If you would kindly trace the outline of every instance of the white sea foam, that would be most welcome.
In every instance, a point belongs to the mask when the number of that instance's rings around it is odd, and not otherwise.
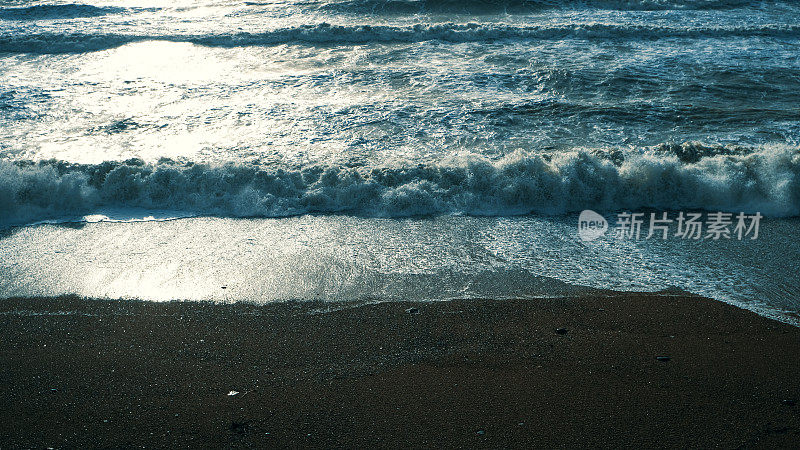
[[[723,147],[709,157],[710,148],[691,143],[680,146],[662,146],[624,155],[584,150],[545,155],[516,152],[494,161],[480,156],[461,156],[430,164],[399,163],[382,167],[309,166],[298,168],[235,164],[215,165],[167,161],[149,164],[136,160],[89,165],[79,165],[56,161],[30,162],[0,161],[0,220],[7,222],[26,222],[67,215],[89,214],[100,208],[145,208],[237,217],[280,217],[304,214],[346,214],[381,217],[448,214],[482,215],[557,214],[588,209],[609,211],[634,208],[695,209],[760,212],[766,215],[783,217],[800,215],[800,151],[789,147],[762,147],[742,152],[728,151]],[[699,147],[700,156],[690,152]]]

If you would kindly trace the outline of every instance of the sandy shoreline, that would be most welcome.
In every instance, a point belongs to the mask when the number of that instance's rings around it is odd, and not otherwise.
[[[0,447],[267,446],[557,446],[752,447],[797,446],[800,437],[800,330],[715,301],[690,295],[616,294],[605,296],[518,301],[466,300],[431,303],[380,303],[327,311],[323,304],[285,303],[264,306],[84,300],[76,298],[0,300],[0,358],[2,362]]]

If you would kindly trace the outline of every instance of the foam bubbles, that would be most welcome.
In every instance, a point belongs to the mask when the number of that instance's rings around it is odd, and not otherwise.
[[[149,164],[140,160],[84,165],[55,161],[0,161],[0,219],[4,222],[24,222],[64,215],[90,214],[98,208],[138,208],[185,211],[196,214],[244,217],[281,217],[305,214],[341,214],[386,217],[451,214],[482,215],[560,214],[588,209],[606,211],[649,208],[666,209],[697,209],[756,212],[772,216],[797,216],[800,212],[800,154],[797,148],[770,146],[733,155],[724,150],[689,163],[660,147],[627,152],[622,160],[608,157],[609,153],[579,150],[548,155],[518,151],[494,160],[474,155],[451,158],[430,164],[398,163],[383,167],[312,166],[297,168],[236,164],[212,165],[165,160]]]

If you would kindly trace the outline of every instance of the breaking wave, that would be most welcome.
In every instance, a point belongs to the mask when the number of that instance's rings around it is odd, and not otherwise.
[[[666,209],[696,209],[756,212],[771,216],[800,216],[800,149],[785,147],[736,148],[687,143],[663,145],[634,152],[580,150],[549,155],[515,152],[495,161],[480,156],[463,156],[430,164],[400,164],[382,167],[309,166],[292,169],[240,164],[214,165],[163,160],[150,164],[137,160],[81,165],[58,161],[20,161],[0,160],[0,221],[7,223],[28,223],[35,220],[91,213],[99,208],[139,208],[187,211],[197,214],[243,217],[280,217],[304,214],[340,214],[383,217],[451,214],[486,215],[558,214],[587,209],[602,211],[649,208]]]
[[[468,23],[464,24],[449,23],[430,25],[421,24],[409,26],[367,25],[349,26],[320,24],[277,29],[260,33],[203,34],[199,35],[184,34],[168,35],[53,33],[11,34],[0,35],[0,52],[27,53],[73,53],[104,50],[135,42],[154,41],[183,42],[215,47],[259,46],[298,43],[324,45],[349,44],[361,44],[375,42],[403,42],[410,43],[436,40],[455,43],[542,39],[630,39],[639,40],[669,38],[775,37],[782,38],[795,38],[800,36],[800,25],[769,25],[749,26],[689,27],[679,26],[671,27],[607,24],[602,23],[530,26]]]

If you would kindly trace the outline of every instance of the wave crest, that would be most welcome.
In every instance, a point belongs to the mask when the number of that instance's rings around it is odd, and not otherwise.
[[[234,164],[216,165],[185,163],[166,160],[151,164],[136,160],[82,166],[61,161],[0,161],[0,221],[17,223],[90,213],[100,207],[164,209],[204,214],[243,217],[280,217],[304,214],[347,214],[384,217],[448,214],[485,215],[558,214],[587,209],[606,211],[649,208],[666,209],[697,209],[756,212],[773,216],[797,216],[800,212],[800,149],[783,147],[761,148],[739,153],[730,149],[698,157],[694,163],[670,153],[667,145],[621,156],[617,153],[582,150],[550,155],[535,155],[517,152],[498,160],[466,156],[430,164],[354,168],[316,165],[293,169]],[[686,143],[676,148],[711,148]]]
[[[769,37],[792,38],[800,37],[800,25],[774,25],[715,27],[673,27],[607,24],[600,23],[559,25],[521,26],[469,23],[418,24],[411,26],[366,25],[348,26],[321,23],[254,33],[162,35],[54,33],[12,34],[0,35],[0,52],[25,53],[74,53],[104,50],[135,42],[152,41],[182,42],[213,47],[261,46],[287,44],[362,44],[375,42],[394,43],[410,43],[430,41],[439,41],[455,43],[542,39],[644,39],[681,38]]]

